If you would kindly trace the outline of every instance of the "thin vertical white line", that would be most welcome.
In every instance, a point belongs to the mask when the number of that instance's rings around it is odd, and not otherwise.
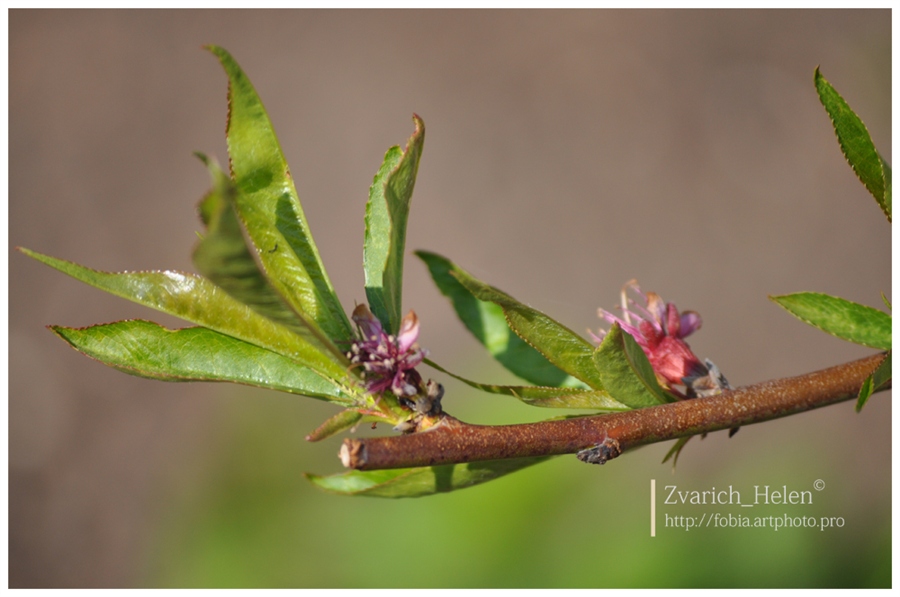
[[[651,496],[650,507],[650,536],[655,538],[656,534],[656,500],[655,496],[656,480],[651,478],[650,483]]]

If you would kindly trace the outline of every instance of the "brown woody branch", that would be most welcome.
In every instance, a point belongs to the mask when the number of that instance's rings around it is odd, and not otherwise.
[[[877,354],[855,361],[799,376],[769,381],[729,391],[714,397],[700,398],[620,413],[516,425],[496,426],[470,425],[448,415],[433,429],[408,435],[344,440],[340,454],[344,467],[362,470],[415,467],[501,459],[573,453],[602,444],[618,450],[709,432],[762,422],[856,398],[864,380],[880,363],[885,354]]]

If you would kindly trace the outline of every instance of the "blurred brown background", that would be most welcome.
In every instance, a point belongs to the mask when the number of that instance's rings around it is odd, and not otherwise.
[[[194,149],[225,159],[226,78],[202,43],[226,46],[248,73],[270,112],[327,269],[346,308],[364,299],[361,260],[364,206],[369,185],[386,149],[411,135],[413,111],[425,119],[427,133],[406,246],[433,250],[577,330],[600,326],[595,309],[616,305],[620,286],[630,278],[704,317],[704,328],[690,343],[738,385],[817,369],[871,353],[802,325],[766,299],[766,295],[814,289],[878,307],[891,286],[890,227],[844,161],[811,82],[817,65],[865,121],[884,158],[891,162],[890,11],[13,11],[9,12],[10,241],[38,251],[103,270],[185,269],[200,226],[194,207],[209,183]],[[876,395],[860,416],[845,404],[689,444],[674,476],[660,461],[669,445],[656,445],[597,469],[562,458],[495,483],[436,498],[392,502],[325,496],[304,482],[301,471],[338,472],[338,439],[310,446],[302,437],[335,409],[312,400],[222,385],[165,384],[127,376],[77,354],[43,328],[48,324],[80,326],[137,316],[177,327],[178,322],[78,283],[16,252],[10,252],[9,575],[11,586],[794,586],[890,584],[890,393]],[[648,479],[696,488],[827,481],[818,508],[847,520],[844,530],[746,534],[723,531],[646,538]],[[440,364],[482,381],[510,381],[462,327],[416,257],[407,258],[404,309],[415,308],[423,324],[421,341]],[[448,411],[472,422],[514,422],[554,416],[446,381]],[[415,541],[412,555],[390,546]]]

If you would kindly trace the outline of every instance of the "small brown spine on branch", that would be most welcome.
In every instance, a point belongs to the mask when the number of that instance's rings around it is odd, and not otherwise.
[[[625,412],[527,424],[499,426],[470,425],[447,415],[433,429],[408,435],[344,440],[339,456],[345,467],[363,470],[428,466],[498,459],[576,453],[601,444],[614,442],[621,451],[642,445],[766,421],[856,398],[864,379],[880,364],[885,354],[877,354],[862,359],[799,376],[764,382],[725,392],[717,396],[688,400]]]

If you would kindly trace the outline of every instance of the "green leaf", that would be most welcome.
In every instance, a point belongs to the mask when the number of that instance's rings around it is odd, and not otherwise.
[[[507,323],[502,307],[491,302],[477,299],[455,276],[464,271],[444,257],[427,251],[416,251],[416,255],[425,262],[435,283],[443,295],[449,298],[459,318],[480,343],[508,370],[519,377],[539,386],[558,387],[587,387],[583,382],[569,375],[553,364],[513,332]]]
[[[889,310],[892,310],[891,302],[889,301],[883,292],[881,292],[881,297],[884,303]]]
[[[152,322],[140,320],[129,320],[77,329],[59,326],[50,326],[51,330],[79,351],[125,373],[165,381],[194,381],[231,382],[303,395],[341,403],[351,403],[352,399],[337,385],[288,358],[265,349],[203,327],[170,330]]]
[[[876,369],[864,382],[859,394],[857,403],[855,408],[856,412],[860,412],[872,394],[878,390],[891,380],[892,373],[891,368],[891,353],[889,350],[884,358]]]
[[[207,47],[219,59],[229,78],[229,115],[226,133],[233,179],[240,192],[236,198],[237,211],[248,234],[258,249],[258,256],[266,276],[297,312],[307,314],[333,341],[350,340],[353,335],[351,326],[326,273],[306,220],[287,164],[264,106],[248,78],[227,51],[217,46]]]
[[[331,417],[324,422],[312,432],[306,436],[306,440],[312,442],[321,441],[355,425],[364,417],[360,412],[350,409],[342,411]]]
[[[197,275],[173,271],[133,272],[111,273],[93,270],[77,264],[40,254],[23,248],[18,249],[25,254],[83,282],[112,294],[250,343],[288,357],[342,385],[353,386],[353,380],[346,368],[287,328],[257,313],[246,305],[237,301],[220,288],[205,278]]]
[[[234,207],[237,189],[215,162],[198,153],[198,157],[207,165],[214,186],[202,201],[199,210],[207,227],[207,233],[195,249],[193,259],[198,270],[205,276],[237,300],[249,306],[262,315],[293,330],[309,342],[334,355],[334,360],[346,366],[350,363],[343,354],[314,322],[306,316],[293,310],[283,297],[270,283],[260,268],[254,256],[256,249],[245,237]]]
[[[364,263],[366,294],[371,310],[391,334],[397,334],[402,314],[402,279],[406,232],[409,209],[424,141],[424,122],[414,114],[415,131],[408,141],[405,152],[396,146],[389,149],[369,191],[369,198],[366,208],[366,227],[364,249]]]
[[[370,309],[386,329],[391,333],[397,333],[391,318],[392,307],[388,305],[387,290],[384,285],[391,283],[385,278],[392,241],[390,216],[385,195],[385,187],[388,177],[398,166],[403,156],[403,150],[398,146],[393,146],[386,152],[382,165],[376,174],[370,187],[365,219],[366,226],[364,244],[364,266],[366,294]]]
[[[603,386],[599,374],[593,365],[592,358],[594,347],[587,341],[556,321],[537,310],[523,304],[503,292],[476,279],[460,268],[454,268],[451,273],[476,299],[493,303],[501,307],[509,327],[523,340],[530,345],[561,370],[584,382],[593,389],[602,390]]]
[[[669,459],[673,459],[672,469],[675,470],[679,456],[686,444],[693,436],[686,436],[678,439],[667,453],[662,462],[663,463],[667,462]]]
[[[428,359],[425,359],[426,364],[461,381],[474,388],[491,393],[512,396],[531,406],[554,408],[590,409],[611,412],[631,410],[631,408],[615,400],[604,390],[584,390],[576,388],[567,388],[528,386],[506,386],[478,383],[464,378],[446,370]]]
[[[879,310],[843,299],[820,293],[808,292],[802,292],[769,297],[799,319],[828,333],[854,343],[884,350],[891,349],[891,316]]]
[[[487,482],[546,460],[553,456],[536,457],[477,462],[429,467],[367,471],[354,471],[328,476],[320,476],[307,473],[306,477],[317,487],[329,492],[345,495],[394,498],[409,497],[419,497],[458,490]]]
[[[631,335],[623,331],[618,323],[614,323],[593,355],[593,361],[602,378],[603,385],[616,400],[632,408],[642,408],[671,402],[676,400],[660,386],[650,363],[643,351]]]
[[[876,200],[890,222],[891,220],[891,175],[890,168],[877,151],[863,122],[825,78],[821,74],[818,67],[815,72],[815,85],[821,102],[825,108],[833,124],[842,151],[850,165],[859,178]]]

